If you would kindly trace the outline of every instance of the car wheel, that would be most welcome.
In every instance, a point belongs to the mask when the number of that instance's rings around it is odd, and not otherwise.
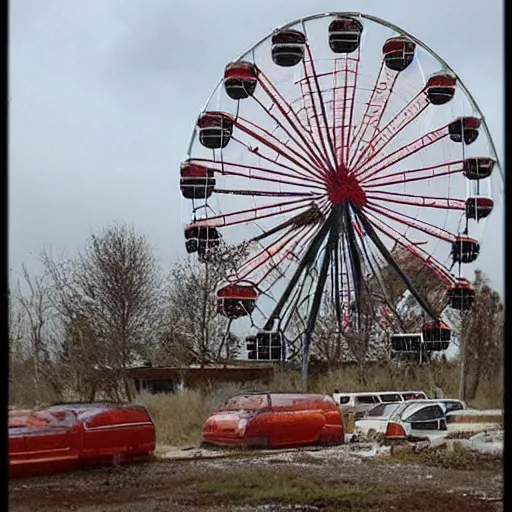
[[[375,429],[369,429],[366,437],[370,440],[374,440],[376,436],[376,432]]]

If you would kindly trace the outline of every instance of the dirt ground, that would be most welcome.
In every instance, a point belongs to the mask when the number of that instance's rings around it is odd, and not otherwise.
[[[16,512],[48,512],[53,511],[102,512],[138,511],[143,512],[193,512],[197,511],[224,512],[318,511],[333,512],[338,510],[416,512],[426,511],[451,512],[465,511],[488,512],[502,510],[502,472],[498,466],[476,466],[469,470],[457,470],[411,463],[404,464],[388,454],[374,456],[371,447],[345,445],[340,447],[276,453],[232,453],[229,458],[191,458],[187,460],[162,460],[134,466],[101,468],[34,478],[9,481],[9,510]]]

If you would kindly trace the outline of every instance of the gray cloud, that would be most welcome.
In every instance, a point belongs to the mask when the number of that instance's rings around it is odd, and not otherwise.
[[[225,64],[273,29],[297,17],[330,10],[358,10],[388,19],[426,42],[454,68],[472,92],[485,115],[501,158],[503,158],[503,10],[502,1],[434,0],[427,2],[310,0],[249,2],[227,1],[111,0],[107,1],[73,0],[18,0],[10,5],[10,254],[11,266],[17,268],[22,260],[34,264],[33,252],[44,245],[73,250],[80,246],[91,231],[116,219],[124,219],[149,234],[166,264],[184,253],[177,174],[196,117],[212,87],[219,80]],[[488,225],[481,264],[499,290],[503,290],[503,213],[497,210]]]

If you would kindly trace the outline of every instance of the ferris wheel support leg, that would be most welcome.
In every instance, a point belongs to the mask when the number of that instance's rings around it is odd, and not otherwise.
[[[347,202],[344,206],[343,218],[344,225],[343,230],[346,234],[348,249],[348,254],[354,280],[354,294],[357,311],[356,318],[356,326],[358,330],[361,328],[361,314],[363,310],[361,287],[363,280],[363,274],[361,262],[361,256],[356,243],[356,236],[350,213],[350,206]]]
[[[264,326],[264,330],[272,330],[273,328],[274,321],[280,317],[282,310],[305,269],[309,267],[314,260],[322,243],[328,232],[330,227],[330,217],[329,217],[315,235],[308,248],[305,255],[288,284],[288,285],[276,306]]]
[[[332,212],[327,221],[329,228],[329,237],[326,245],[323,259],[311,309],[308,319],[302,353],[302,378],[303,390],[307,392],[309,357],[309,351],[313,332],[315,327],[318,314],[319,311],[331,260],[333,250],[338,241],[339,229],[339,223],[340,211],[339,207],[335,207]]]
[[[334,268],[334,288],[335,308],[337,325],[341,327],[342,321],[342,310],[340,294],[341,293],[340,286],[340,248],[339,246],[340,242],[339,238],[333,248]]]
[[[408,276],[407,276],[396,262],[391,254],[380,239],[372,225],[358,207],[354,205],[354,210],[356,211],[357,215],[367,234],[390,266],[394,268],[394,269],[401,278],[406,286],[425,312],[434,320],[437,320],[439,315],[435,313],[431,307],[421,296],[417,291]]]

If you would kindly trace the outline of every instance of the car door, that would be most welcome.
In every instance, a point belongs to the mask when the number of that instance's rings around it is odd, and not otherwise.
[[[146,410],[141,408],[121,407],[113,407],[101,411],[87,419],[84,423],[83,450],[82,455],[84,459],[96,460],[107,459],[115,455],[135,452],[154,451],[155,435],[154,426]]]
[[[325,419],[321,411],[315,410],[307,404],[305,399],[295,395],[275,394],[271,396],[271,430],[270,435],[271,445],[276,446],[287,446],[309,444],[315,442],[319,438],[322,428],[325,423]]]

